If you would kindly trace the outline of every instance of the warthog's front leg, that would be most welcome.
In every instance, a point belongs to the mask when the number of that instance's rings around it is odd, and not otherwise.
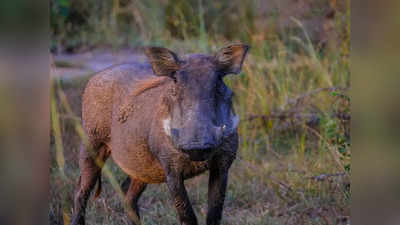
[[[166,177],[168,188],[169,190],[175,205],[181,225],[198,225],[197,220],[190,202],[185,188],[184,185],[183,178],[181,174],[176,172],[169,172]]]
[[[207,225],[219,225],[221,220],[226,189],[227,185],[228,177],[228,173],[230,166],[232,162],[232,159],[224,157],[217,157],[210,163],[210,170],[208,190],[208,204],[207,221]]]

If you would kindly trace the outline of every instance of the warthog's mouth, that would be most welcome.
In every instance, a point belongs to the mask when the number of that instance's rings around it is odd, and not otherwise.
[[[195,149],[185,150],[181,149],[182,152],[188,155],[190,160],[195,161],[203,161],[209,159],[215,149],[216,148],[197,148],[199,149]]]

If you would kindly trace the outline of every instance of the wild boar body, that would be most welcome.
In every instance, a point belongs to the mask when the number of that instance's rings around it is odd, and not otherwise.
[[[111,156],[121,169],[130,176],[147,183],[160,183],[165,182],[165,172],[156,154],[167,157],[176,164],[184,168],[184,178],[186,179],[202,173],[208,169],[208,161],[195,162],[191,160],[172,146],[163,129],[163,121],[166,111],[162,103],[163,97],[168,91],[173,81],[168,78],[163,78],[162,84],[152,87],[133,97],[131,94],[159,79],[153,73],[150,64],[123,64],[104,70],[93,77],[88,83],[83,96],[82,115],[84,127],[92,146],[106,145],[111,152]],[[129,111],[129,118],[123,122],[119,118],[123,110]],[[124,109],[124,104],[131,103],[131,109]]]
[[[118,165],[128,176],[122,187],[128,186],[124,198],[131,224],[140,225],[138,201],[147,184],[166,182],[181,225],[198,225],[197,219],[188,197],[184,181],[209,169],[207,225],[219,225],[221,221],[229,169],[235,158],[238,147],[238,136],[237,131],[239,119],[234,112],[232,105],[233,93],[222,79],[229,74],[239,74],[248,49],[248,45],[234,44],[221,49],[213,55],[203,54],[189,54],[181,58],[169,49],[158,47],[148,47],[145,51],[149,63],[136,63],[117,65],[100,72],[90,79],[83,94],[82,107],[82,122],[89,141],[80,148],[79,159],[80,175],[74,199],[74,209],[71,225],[84,225],[87,202],[91,192],[97,183],[96,197],[101,193],[101,170],[110,154]]]

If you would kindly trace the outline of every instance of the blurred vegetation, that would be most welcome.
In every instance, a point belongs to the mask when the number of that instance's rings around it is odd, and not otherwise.
[[[283,39],[303,31],[290,20],[291,16],[304,22],[313,42],[326,42],[329,38],[323,36],[332,36],[337,41],[348,41],[347,21],[349,16],[346,10],[348,0],[303,0],[299,1],[289,0],[276,1],[270,0],[251,0],[247,1],[235,0],[214,1],[210,0],[156,0],[152,1],[138,0],[108,0],[104,1],[88,0],[50,0],[50,17],[52,49],[72,51],[82,48],[94,47],[99,45],[126,46],[135,46],[154,43],[165,44],[173,40],[196,40],[202,42],[199,46],[206,47],[221,41],[231,41],[238,40],[253,45],[261,41],[273,41],[277,39]]]
[[[180,53],[211,52],[229,42],[244,42],[252,46],[240,76],[226,76],[225,81],[235,91],[234,106],[241,119],[239,130],[240,136],[240,150],[231,172],[224,213],[223,224],[237,225],[288,224],[348,224],[350,211],[350,176],[351,170],[350,123],[351,119],[349,91],[350,85],[349,57],[350,51],[350,0],[298,0],[264,1],[250,0],[246,1],[174,0],[147,1],[143,0],[111,0],[105,1],[85,0],[50,0],[51,14],[52,50],[58,53],[87,51],[98,47],[111,47],[115,49],[132,48],[148,45],[162,45]],[[52,93],[52,133],[51,196],[49,216],[50,224],[68,224],[72,210],[72,202],[75,185],[79,175],[77,159],[80,144],[85,137],[80,124],[81,96],[86,83],[91,75],[68,79],[57,76],[57,67],[74,67],[69,62],[54,62],[52,73],[55,77]],[[88,203],[87,220],[93,224],[128,224],[120,196],[116,195],[115,186],[124,180],[125,175],[110,159],[106,166],[103,192],[99,198]],[[175,212],[165,185],[150,185],[140,202],[143,224],[176,224]],[[200,176],[186,182],[189,194],[200,223],[204,224],[207,206],[207,176]]]

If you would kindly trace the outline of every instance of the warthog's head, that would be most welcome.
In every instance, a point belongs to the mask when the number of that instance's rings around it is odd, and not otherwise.
[[[146,54],[150,60],[154,73],[159,76],[168,76],[174,80],[174,87],[169,91],[165,101],[168,108],[169,116],[163,120],[163,128],[165,132],[171,139],[175,147],[183,152],[188,154],[191,160],[198,161],[208,159],[214,149],[217,149],[220,144],[236,130],[240,119],[234,113],[232,107],[232,91],[224,84],[223,77],[228,74],[238,74],[241,70],[242,64],[248,50],[248,46],[240,44],[236,44],[223,48],[213,55],[193,54],[181,58],[171,51],[165,48],[151,47],[146,49]]]

